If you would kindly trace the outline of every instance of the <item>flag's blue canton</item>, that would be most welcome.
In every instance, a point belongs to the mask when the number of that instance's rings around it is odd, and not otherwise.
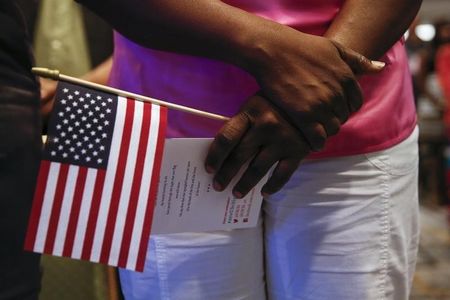
[[[55,104],[50,121],[47,141],[44,153],[44,158],[51,161],[77,165],[93,168],[106,168],[111,144],[117,105],[117,97],[118,96],[88,89],[60,81],[57,92]]]

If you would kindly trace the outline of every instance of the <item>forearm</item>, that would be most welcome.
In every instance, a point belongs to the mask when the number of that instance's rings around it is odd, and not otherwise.
[[[260,38],[259,33],[263,32],[267,33],[280,25],[226,4],[221,1],[207,0],[183,1],[177,0],[149,1],[131,0],[127,1],[115,0],[110,1],[102,0],[78,0],[83,4],[108,21],[120,33],[143,46],[155,49],[217,59],[237,65],[248,70],[249,61],[253,54],[252,48]]]
[[[360,107],[362,98],[354,73],[360,73],[378,71],[381,66],[375,67],[363,57],[346,49],[325,38],[307,34],[229,5],[217,0],[192,0],[188,1],[174,0],[155,1],[149,0],[79,0],[110,23],[116,29],[127,37],[144,46],[165,51],[188,54],[216,59],[234,64],[250,73],[257,81],[264,96],[286,113],[290,120],[304,134],[314,151],[323,147],[326,137],[336,134],[341,124],[347,120],[349,115]]]
[[[346,0],[342,8],[326,33],[325,36],[334,40],[372,59],[376,59],[382,56],[394,43],[400,39],[416,15],[420,7],[422,0]]]
[[[362,105],[362,96],[354,74],[381,71],[382,66],[370,63],[366,58],[335,43],[326,38],[310,35],[250,13],[217,0],[157,0],[79,0],[110,23],[114,28],[130,39],[149,48],[216,59],[236,65],[244,69],[256,79],[261,89],[262,101],[247,100],[242,111],[224,126],[210,149],[206,165],[208,171],[216,173],[216,180],[221,179],[220,185],[223,189],[248,158],[255,157],[235,189],[235,196],[242,196],[267,172],[271,165],[279,162],[271,178],[271,184],[265,187],[264,193],[273,193],[287,181],[299,162],[311,149],[318,150],[323,147],[327,137],[336,134],[341,124],[347,120],[350,114]],[[291,153],[285,153],[285,145],[295,144],[299,146]],[[223,132],[227,128],[236,134],[223,138]],[[274,134],[267,134],[267,128],[275,128]]]
[[[112,57],[109,57],[104,61],[96,67],[81,77],[83,79],[92,82],[104,85],[106,85],[108,80],[109,76],[112,66]]]

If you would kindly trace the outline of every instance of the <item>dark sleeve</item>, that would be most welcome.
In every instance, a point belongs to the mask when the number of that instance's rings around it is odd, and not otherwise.
[[[40,282],[39,255],[23,251],[24,239],[33,196],[36,177],[39,164],[41,143],[40,134],[39,95],[39,87],[35,77],[31,73],[32,59],[29,44],[27,40],[25,28],[18,17],[18,13],[12,5],[8,6],[0,0],[0,193],[0,299],[37,299]]]

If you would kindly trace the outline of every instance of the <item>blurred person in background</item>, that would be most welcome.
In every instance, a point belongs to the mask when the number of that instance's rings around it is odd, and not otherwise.
[[[407,50],[409,67],[411,72],[413,83],[413,87],[415,102],[417,108],[417,102],[419,94],[418,84],[421,68],[422,57],[424,52],[427,45],[422,39],[420,39],[416,33],[417,27],[420,23],[420,19],[418,15],[412,23],[409,28],[405,36],[406,41],[405,45]]]
[[[41,120],[39,110],[39,83],[31,71],[33,64],[33,58],[31,54],[31,47],[25,21],[15,1],[9,0],[0,0],[0,300],[34,300],[38,298],[40,283],[39,255],[23,251],[25,234],[32,202],[35,182],[39,165],[41,146]]]
[[[106,83],[111,65],[112,41],[111,28],[105,23],[86,9],[82,10],[72,1],[0,0],[0,150],[0,255],[0,299],[46,299],[104,299],[117,294],[117,290],[107,290],[109,277],[106,273],[106,267],[85,262],[65,260],[48,256],[42,259],[42,269],[39,262],[40,255],[23,251],[23,242],[32,200],[41,147],[41,121],[40,108],[46,124],[52,104],[57,82],[40,78],[41,85],[31,73],[31,67],[35,65],[32,55],[32,36],[39,46],[37,63],[45,67],[60,68],[69,74],[99,83]],[[99,67],[91,70],[91,65]]]
[[[419,57],[418,69],[415,71],[416,92],[419,122],[421,128],[420,145],[420,173],[421,171],[420,179],[422,196],[423,202],[434,205],[445,204],[448,200],[448,189],[446,165],[447,156],[446,151],[448,136],[448,129],[450,125],[450,113],[448,107],[449,103],[445,94],[445,81],[447,67],[445,61],[445,45],[448,45],[448,38],[446,35],[446,26],[448,26],[448,21],[442,19],[434,22],[435,34],[433,38],[430,42],[423,42],[423,46],[417,51],[418,55],[412,57],[413,62],[415,57]]]
[[[445,100],[445,107],[446,107],[444,120],[447,130],[447,136],[450,136],[450,20],[442,20],[436,24],[436,36],[433,43],[436,50],[435,61],[435,67],[437,76],[442,92],[443,96]]]
[[[36,65],[58,70],[65,74],[101,84],[106,84],[112,64],[111,56],[113,48],[112,33],[111,27],[91,12],[71,0],[16,0],[24,15],[28,31],[33,38],[33,48],[35,56]],[[44,133],[46,131],[46,127],[53,103],[57,82],[50,79],[40,78]]]
[[[447,19],[437,23],[436,30],[436,49],[437,47],[435,62],[437,76],[442,90],[445,101],[445,106],[444,121],[446,129],[447,147],[445,152],[446,162],[446,191],[444,200],[447,207],[448,220],[450,223],[450,20]]]
[[[105,22],[72,0],[20,0],[24,10],[29,16],[29,27],[34,36],[33,45],[37,66],[60,70],[64,74],[77,77],[100,84],[106,84],[112,62],[110,56],[112,52],[112,30]],[[84,299],[101,300],[106,298],[115,299],[117,292],[117,283],[113,269],[103,265],[65,258],[43,255],[41,259],[42,273],[42,286],[39,299],[48,300],[57,300],[62,299],[69,300]],[[51,111],[58,82],[40,77],[41,114],[42,113],[43,132],[46,133],[47,126]],[[30,9],[30,3],[35,3],[35,10]]]

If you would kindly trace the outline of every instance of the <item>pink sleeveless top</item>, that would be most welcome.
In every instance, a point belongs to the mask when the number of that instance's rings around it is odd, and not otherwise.
[[[136,44],[116,33],[115,39],[114,62],[110,80],[112,86],[164,100],[232,117],[244,101],[259,89],[254,79],[246,72],[232,65],[208,59],[147,49]],[[416,117],[409,71],[403,41],[398,41],[380,60],[388,64],[380,74],[361,77],[360,82],[364,96],[364,106],[344,124],[338,134],[328,139],[325,149],[309,156],[317,158],[359,154],[382,150],[401,142],[413,131],[416,123]],[[306,33],[323,35],[342,5],[343,0],[259,0],[229,0],[224,2]],[[177,111],[169,110],[168,137],[212,137],[223,123]]]

